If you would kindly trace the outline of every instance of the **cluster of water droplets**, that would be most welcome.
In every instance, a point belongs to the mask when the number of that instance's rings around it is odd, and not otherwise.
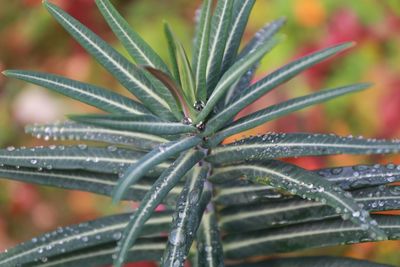
[[[400,181],[400,165],[391,164],[383,165],[378,164],[372,165],[362,165],[346,167],[339,167],[319,170],[315,172],[322,177],[334,183],[339,184],[342,188],[347,189],[355,189],[379,185]]]

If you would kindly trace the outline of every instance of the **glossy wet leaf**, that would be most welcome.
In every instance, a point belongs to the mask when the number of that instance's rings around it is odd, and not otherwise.
[[[92,247],[74,252],[63,254],[62,255],[48,258],[43,258],[38,262],[21,266],[24,267],[78,267],[99,266],[107,265],[112,263],[115,250],[116,242],[110,242],[112,243]],[[127,260],[131,262],[152,261],[158,261],[163,253],[164,244],[166,240],[162,237],[152,238],[140,238],[135,245],[129,249],[127,256]]]
[[[25,127],[25,132],[28,133],[37,138],[41,138],[45,140],[62,140],[77,141],[92,141],[101,142],[118,145],[125,145],[132,149],[148,151],[159,145],[170,141],[169,139],[155,135],[144,133],[129,131],[109,129],[82,124],[69,121],[60,123],[35,125],[29,125]],[[110,146],[111,151],[114,148]]]
[[[0,255],[0,265],[4,267],[12,267],[29,263],[31,264],[44,258],[52,257],[65,254],[100,245],[108,245],[111,243],[115,246],[116,241],[120,239],[123,231],[129,221],[131,214],[120,214],[101,218],[99,219],[65,227],[60,227],[53,231],[33,238],[29,241],[8,250],[8,252]],[[168,229],[171,222],[171,212],[160,212],[155,214],[147,221],[140,236],[153,235],[158,234]]]
[[[77,122],[112,129],[146,133],[160,135],[169,135],[189,133],[194,133],[198,130],[195,127],[178,122],[168,122],[160,119],[154,116],[146,116],[112,115],[73,115],[69,116],[70,119]]]
[[[171,157],[176,155],[195,146],[201,142],[201,138],[195,136],[194,137],[190,137],[174,142],[170,142],[164,145],[160,145],[131,165],[123,174],[121,179],[115,188],[113,192],[113,199],[114,203],[115,203],[122,199],[128,188],[139,180],[156,166],[165,161]]]
[[[286,133],[272,133],[268,134],[246,138],[230,144],[217,147],[213,149],[211,155],[206,159],[214,164],[225,164],[250,160],[260,160],[308,156],[318,156],[340,154],[381,154],[398,153],[400,149],[400,141],[395,140],[370,139],[354,137],[344,137],[331,134]]]
[[[224,267],[224,258],[223,247],[221,242],[221,238],[216,216],[213,211],[204,214],[197,235],[197,259],[198,261],[197,266],[208,267]]]
[[[225,257],[229,259],[241,259],[252,256],[261,255],[269,255],[277,253],[289,252],[318,247],[322,247],[338,245],[352,244],[365,242],[378,241],[369,236],[360,226],[355,225],[349,221],[344,221],[340,219],[331,219],[320,222],[307,223],[272,229],[261,230],[229,235],[224,239],[224,249]],[[390,240],[398,240],[400,237],[400,224],[397,216],[374,215],[372,219],[376,220],[379,226],[387,235]]]
[[[314,202],[296,198],[292,199],[275,201],[250,205],[244,205],[228,207],[221,211],[219,223],[224,230],[230,232],[242,232],[245,228],[246,231],[278,227],[312,221],[316,221],[341,216],[337,213],[341,212],[319,202]],[[400,188],[396,186],[382,186],[356,190],[351,192],[357,203],[370,212],[392,210],[396,210],[400,209]]]
[[[344,191],[339,187],[329,181],[322,179],[317,175],[291,164],[275,161],[271,161],[263,164],[244,164],[221,168],[213,171],[215,174],[222,173],[228,174],[231,172],[241,173],[245,179],[251,180],[252,182],[264,185],[268,184],[276,188],[280,188],[293,194],[301,197],[305,199],[315,200],[325,204],[337,210],[344,220],[350,220],[361,227],[372,236],[375,238],[384,239],[386,238],[385,234],[378,228],[375,221],[371,219],[367,211],[359,207],[350,193]],[[214,179],[210,178],[211,181],[216,180],[217,176]]]
[[[79,170],[50,170],[33,168],[21,167],[17,168],[8,166],[0,166],[0,177],[11,180],[24,182],[39,185],[55,187],[64,189],[84,191],[107,196],[111,196],[114,188],[117,184],[119,178],[118,174],[83,171]],[[126,200],[140,201],[151,187],[154,180],[154,177],[145,177],[143,180],[131,186],[128,190],[123,199]],[[177,196],[178,196],[182,187],[176,186],[170,193],[164,202],[174,204]]]
[[[57,146],[53,145],[48,147],[18,148],[11,147],[0,150],[0,164],[18,167],[26,167],[51,170],[55,169],[72,170],[82,170],[95,171],[107,173],[118,173],[127,169],[128,166],[137,162],[140,158],[144,156],[143,152],[134,151],[120,148],[92,147],[83,144],[76,146]],[[167,164],[158,166],[153,174],[158,174],[169,165]]]
[[[182,154],[156,181],[143,199],[138,209],[125,229],[123,236],[117,248],[117,254],[114,260],[114,266],[118,267],[122,266],[126,259],[129,249],[140,235],[142,229],[145,223],[150,217],[154,210],[162,201],[165,198],[169,191],[173,189],[182,177],[204,157],[204,153],[196,150],[190,150],[187,152]]]
[[[173,219],[169,233],[169,236],[162,262],[162,267],[183,267],[194,239],[203,214],[211,196],[211,192],[206,190],[203,192],[204,185],[206,181],[206,177],[209,170],[205,167],[194,167],[192,171],[187,175],[185,184],[177,200],[176,208],[173,215]]]

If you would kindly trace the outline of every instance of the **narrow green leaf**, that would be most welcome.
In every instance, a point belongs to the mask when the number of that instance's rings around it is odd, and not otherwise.
[[[201,224],[197,233],[197,251],[198,255],[197,257],[198,261],[197,266],[206,267],[223,267],[224,265],[223,246],[222,248],[221,238],[216,216],[214,212],[209,212],[204,214],[202,219]]]
[[[174,67],[178,73],[175,77],[179,77],[180,85],[181,92],[189,106],[189,107],[193,107],[193,106],[196,101],[195,90],[196,92],[195,82],[188,57],[182,44],[173,33],[169,25],[165,21],[165,29],[168,41],[170,43],[170,49],[174,49],[176,51],[170,53],[171,56],[175,56],[175,59],[172,59]]]
[[[241,173],[226,173],[218,171],[218,168],[214,168],[216,173],[210,179],[215,182],[219,180],[233,180],[223,184],[216,184],[216,194],[213,199],[215,203],[226,206],[267,202],[285,199],[291,196],[275,189],[272,186],[255,184],[249,181],[240,179]],[[351,190],[363,188],[374,187],[400,181],[400,167],[393,164],[389,164],[385,166],[378,165],[360,165],[344,167],[339,167],[315,170],[313,173],[335,184],[344,190]]]
[[[207,92],[209,96],[211,94],[220,77],[223,58],[227,40],[232,12],[233,2],[235,1],[229,0],[221,0],[217,2],[217,6],[212,18],[211,26],[210,43],[207,66],[206,70]]]
[[[135,132],[139,132],[151,134],[162,135],[169,135],[189,133],[194,133],[198,131],[194,126],[188,125],[178,122],[168,122],[160,119],[154,116],[144,116],[118,115],[110,114],[100,115],[94,114],[92,115],[70,115],[69,117],[70,119],[79,123],[87,124],[106,128],[110,129],[130,131]]]
[[[348,221],[344,221],[340,219],[325,220],[327,221],[300,224],[281,228],[254,231],[245,233],[228,235],[224,240],[224,252],[227,259],[241,259],[252,256],[259,255],[266,255],[285,252],[291,252],[302,249],[331,246],[376,241],[380,239],[371,238],[363,228]],[[380,228],[386,233],[390,240],[398,240],[400,237],[400,222],[396,216],[373,215],[373,219],[376,220]]]
[[[108,244],[96,246],[74,252],[63,254],[59,256],[47,258],[43,258],[38,262],[26,265],[22,265],[21,267],[77,267],[100,266],[106,266],[112,263],[113,259],[112,258],[115,252],[116,241]],[[164,249],[165,238],[161,237],[155,238],[140,238],[137,242],[129,251],[127,255],[127,260],[131,262],[150,261],[159,261]]]
[[[124,173],[121,180],[116,187],[113,193],[113,202],[116,203],[121,200],[124,195],[129,187],[134,184],[150,171],[156,166],[161,163],[174,156],[199,144],[202,140],[200,137],[194,136],[177,141],[167,143],[156,148],[141,158],[134,164],[129,167]]]
[[[208,168],[194,167],[189,175],[187,175],[185,185],[181,193],[178,198],[169,234],[169,241],[166,246],[161,266],[166,267],[183,267],[196,233],[206,206],[210,200],[211,194],[208,194],[205,199],[202,199],[203,189],[209,169]]]
[[[250,181],[246,180],[238,179],[240,177],[235,177],[234,180],[221,184],[214,184],[216,193],[213,198],[214,203],[225,206],[247,204],[251,204],[256,203],[265,202],[283,199],[285,195],[274,188],[272,186],[255,184]],[[219,175],[217,174],[216,176],[212,176],[213,181]]]
[[[114,267],[121,267],[126,259],[129,249],[135,242],[139,236],[144,224],[149,218],[154,211],[154,209],[158,206],[168,193],[190,169],[196,165],[204,156],[204,153],[193,149],[181,155],[156,181],[143,199],[138,209],[125,229],[122,239],[117,248],[117,254],[114,261]]]
[[[125,145],[136,150],[141,150],[148,151],[161,144],[168,142],[169,140],[163,137],[146,133],[110,129],[97,127],[67,121],[61,123],[38,125],[29,125],[25,127],[25,132],[29,133],[38,138],[42,138],[45,140],[64,140],[87,141],[94,141],[103,142],[111,144]]]
[[[328,180],[339,185],[342,189],[347,190],[351,190],[382,185],[386,184],[400,181],[400,165],[389,164],[385,165],[376,164],[374,165],[360,165],[344,167],[339,167],[316,170],[315,173],[323,178]]]
[[[305,200],[301,200],[297,199],[291,199],[266,203],[262,203],[249,205],[231,206],[224,209],[220,212],[220,219],[219,221],[221,228],[228,232],[239,232],[246,231],[263,229],[275,227],[279,227],[312,221],[316,221],[339,216],[338,211],[320,202],[313,202]],[[380,186],[369,188],[356,190],[351,192],[356,201],[360,205],[366,210],[370,212],[393,210],[400,210],[400,187],[396,186]]]
[[[267,42],[281,29],[285,22],[285,19],[281,18],[270,23],[265,26],[258,31],[251,40],[240,53],[237,58],[238,60],[248,55],[251,51],[255,51],[266,42]],[[231,103],[237,100],[237,97],[243,93],[243,91],[249,87],[260,62],[258,62],[251,67],[240,79],[237,84],[233,85],[226,94],[220,106],[219,110]]]
[[[169,25],[165,20],[164,22],[164,33],[167,41],[169,53],[169,56],[171,61],[173,77],[178,84],[180,89],[181,86],[180,81],[181,81],[178,64],[177,59],[177,55],[176,53],[177,49],[175,39]]]
[[[299,257],[281,258],[266,260],[261,262],[253,263],[245,263],[243,264],[227,265],[233,267],[266,267],[264,266],[273,267],[308,267],[312,266],[325,267],[337,267],[341,266],[352,267],[390,267],[389,265],[370,262],[368,261],[349,258],[345,258],[328,256],[315,256],[311,257],[310,256],[306,257]]]
[[[204,134],[208,135],[214,133],[223,126],[244,108],[252,103],[268,92],[297,75],[302,71],[348,48],[353,46],[353,43],[346,43],[321,50],[309,55],[301,58],[275,71],[248,88],[239,96],[237,100],[230,105],[224,110],[211,119],[208,123]]]
[[[216,164],[224,164],[236,162],[242,162],[246,160],[258,160],[307,156],[317,156],[339,154],[379,154],[398,153],[400,149],[400,141],[396,140],[368,139],[352,137],[342,137],[331,134],[285,133],[271,133],[264,135],[243,139],[232,144],[217,147],[213,149],[211,155],[207,157],[207,161]]]
[[[113,31],[133,58],[138,64],[157,69],[170,76],[169,70],[167,66],[156,52],[133,30],[127,22],[118,12],[108,0],[96,0],[96,3],[107,22]],[[181,113],[174,97],[172,94],[167,94],[167,90],[164,88],[165,98],[175,116],[179,120],[183,119]],[[155,88],[165,87],[165,86],[149,73],[144,72],[145,76]]]
[[[167,66],[163,61],[159,55],[143,40],[137,32],[135,32],[125,19],[121,15],[110,2],[109,0],[96,0],[96,3],[100,11],[107,22],[115,34],[122,43],[129,53],[134,60],[140,65],[149,66],[156,69],[163,71],[165,73],[169,74],[169,70]]]
[[[268,184],[276,188],[280,188],[300,197],[321,202],[335,209],[345,220],[349,220],[361,226],[372,236],[381,239],[386,239],[385,234],[377,227],[375,222],[371,219],[367,211],[359,207],[350,193],[344,191],[336,185],[326,180],[321,178],[313,173],[291,164],[277,161],[272,161],[261,164],[244,164],[221,168],[213,171],[218,175],[218,172],[233,173],[241,173],[243,177],[252,181],[252,182],[264,185]],[[209,180],[213,181],[212,176]]]
[[[0,150],[0,164],[18,167],[26,167],[51,170],[53,169],[76,170],[76,169],[108,173],[119,173],[126,170],[128,166],[137,162],[145,155],[144,153],[120,148],[90,147],[85,145],[71,146],[57,146],[53,145],[48,147],[18,148],[11,147]],[[159,174],[170,164],[164,163],[159,165],[147,174],[153,176]]]
[[[20,167],[18,168],[7,166],[0,166],[0,177],[16,181],[20,181],[40,185],[55,187],[64,189],[84,191],[107,196],[111,196],[112,191],[118,182],[118,175],[110,173],[103,173],[83,171],[63,170],[39,170],[35,168]],[[154,180],[152,177],[144,177],[146,178],[134,185],[130,186],[126,195],[124,195],[124,200],[140,201],[151,187]],[[168,205],[175,203],[177,197],[182,189],[182,186],[176,186],[169,194],[165,201]]]
[[[199,100],[206,102],[207,98],[206,77],[206,71],[208,58],[209,48],[209,43],[211,24],[211,20],[212,14],[211,10],[213,1],[211,0],[204,0],[202,5],[198,27],[196,34],[193,53],[193,58],[192,62],[193,70],[195,81],[196,94]]]
[[[169,105],[165,99],[171,93],[165,88],[152,88],[151,84],[145,76],[144,71],[134,65],[125,58],[119,53],[82,24],[63,11],[63,10],[45,0],[44,4],[48,10],[61,25],[102,65],[123,85],[144,103],[147,108],[162,118],[169,120],[176,120],[170,109]]]
[[[234,0],[232,16],[231,20],[231,24],[226,43],[222,64],[222,71],[223,73],[230,68],[234,61],[235,61],[240,44],[252,9],[255,3],[255,0]]]
[[[257,111],[234,122],[226,128],[217,133],[210,141],[210,145],[216,145],[221,142],[226,138],[230,136],[256,127],[264,123],[288,114],[313,105],[333,99],[337,97],[367,89],[371,85],[363,83],[364,84],[357,84],[326,90],[301,97],[295,98],[285,102],[270,106],[270,107]]]
[[[0,254],[0,265],[4,267],[13,267],[28,263],[31,264],[42,259],[81,250],[87,248],[104,244],[114,243],[121,238],[122,232],[128,223],[132,214],[120,214],[111,216],[105,217],[99,219],[65,227],[60,227],[53,231],[34,238],[13,248],[10,249],[5,253]],[[154,213],[150,219],[146,223],[141,233],[141,237],[148,235],[152,235],[166,231],[169,227],[171,222],[171,212],[167,211]]]
[[[226,71],[216,86],[208,100],[204,108],[200,113],[196,119],[195,124],[205,120],[209,114],[213,111],[214,107],[227,91],[238,79],[240,77],[247,72],[252,65],[261,60],[261,58],[277,44],[277,39],[272,39],[271,41],[266,43],[256,51],[254,51],[235,63],[235,64]]]
[[[37,72],[32,71],[14,70],[8,70],[3,73],[4,75],[26,81],[49,89],[59,93],[111,113],[121,113],[126,114],[126,113],[138,115],[150,114],[150,112],[141,104],[133,100],[108,90],[103,88],[69,79],[61,76]]]

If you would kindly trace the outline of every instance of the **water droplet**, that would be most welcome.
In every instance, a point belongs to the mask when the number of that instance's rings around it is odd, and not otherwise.
[[[116,240],[120,240],[122,237],[122,233],[121,232],[117,232],[113,234],[113,239]]]
[[[183,232],[178,230],[179,229],[175,229],[171,231],[169,238],[169,242],[174,245],[176,246],[182,244],[185,240],[185,236]]]
[[[85,144],[79,144],[78,147],[79,149],[83,150],[87,149],[87,145]]]
[[[117,151],[117,147],[115,146],[108,146],[107,149],[108,151],[113,152]]]
[[[199,100],[195,102],[194,105],[194,109],[198,111],[200,111],[204,109],[205,105],[203,101]]]
[[[187,117],[184,117],[182,121],[183,124],[190,125],[192,124],[192,122],[191,118]]]

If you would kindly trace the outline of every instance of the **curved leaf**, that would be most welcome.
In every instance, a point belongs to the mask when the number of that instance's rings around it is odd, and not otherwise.
[[[269,107],[253,113],[234,122],[226,128],[218,132],[210,141],[211,144],[215,146],[221,142],[226,138],[233,135],[261,125],[264,123],[301,109],[326,101],[330,100],[343,95],[363,90],[369,87],[371,84],[357,84],[326,90],[294,99],[278,104]]]
[[[25,127],[25,132],[31,134],[37,138],[42,138],[47,141],[51,139],[56,140],[95,141],[128,146],[138,150],[150,150],[159,145],[171,141],[165,138],[155,135],[144,133],[103,128],[97,127],[67,121],[61,123],[38,125],[29,125]]]
[[[251,40],[238,55],[237,60],[242,58],[248,54],[252,51],[257,51],[258,47],[267,42],[278,32],[285,23],[285,19],[281,18],[270,23],[265,26],[258,31]],[[222,102],[221,108],[226,106],[230,103],[237,100],[237,97],[246,89],[250,86],[250,84],[254,77],[254,75],[259,64],[258,62],[252,66],[248,72],[243,75],[238,82],[238,83],[231,87],[225,96]]]
[[[216,9],[213,15],[211,24],[210,43],[207,66],[206,71],[206,82],[208,95],[210,95],[219,79],[221,74],[221,69],[224,52],[226,46],[226,42],[228,37],[229,27],[231,18],[233,3],[235,1],[229,0],[219,0]]]
[[[284,193],[277,190],[272,186],[266,185],[255,184],[250,181],[241,179],[237,179],[221,184],[214,184],[216,193],[213,198],[213,202],[217,204],[225,206],[245,204],[249,204],[263,202],[267,202],[284,198]],[[210,178],[215,180],[215,175]]]
[[[260,165],[255,164],[239,165],[221,168],[214,173],[223,172],[227,173],[232,172],[241,173],[247,179],[260,184],[269,184],[277,188],[281,188],[298,196],[323,203],[335,209],[345,220],[349,220],[361,226],[372,236],[381,239],[386,239],[385,234],[376,226],[376,222],[370,218],[368,212],[358,206],[352,195],[348,192],[344,192],[341,188],[326,180],[322,179],[317,175],[293,165],[277,161],[272,161]]]
[[[166,88],[153,88],[145,76],[144,71],[135,66],[110,46],[82,24],[58,7],[44,0],[44,4],[48,10],[61,25],[104,67],[125,87],[130,91],[144,103],[148,109],[162,118],[169,120],[176,120],[168,104],[165,100],[170,93]]]
[[[77,146],[53,146],[45,147],[23,148],[25,147],[18,148],[8,147],[10,148],[0,150],[0,164],[8,165],[17,167],[26,167],[51,170],[52,169],[76,169],[94,171],[108,173],[119,173],[127,169],[127,165],[136,163],[144,154],[140,152],[114,147],[109,148],[101,147],[89,147],[85,145],[79,145]],[[148,175],[157,175],[167,167],[168,163],[162,163]]]
[[[189,60],[187,56],[186,52],[182,44],[174,34],[171,28],[167,22],[164,22],[165,31],[169,44],[171,50],[170,54],[172,59],[176,74],[176,77],[178,77],[180,82],[180,90],[189,106],[192,107],[196,101],[195,90],[195,82]]]
[[[193,56],[192,63],[194,76],[195,80],[196,90],[196,94],[199,99],[204,102],[207,100],[206,76],[206,72],[208,57],[211,20],[212,14],[211,9],[213,1],[211,0],[204,0],[200,12],[200,19],[196,33],[194,46],[193,51]]]
[[[369,261],[353,259],[349,258],[344,258],[328,256],[316,256],[312,257],[308,256],[309,257],[298,257],[284,258],[272,259],[260,262],[254,263],[250,263],[230,265],[228,266],[237,267],[266,267],[264,266],[273,267],[308,267],[312,266],[325,267],[338,267],[342,266],[351,267],[390,267],[389,265],[370,262]]]
[[[193,136],[174,142],[170,142],[164,145],[161,145],[150,152],[141,158],[134,164],[127,169],[122,176],[121,180],[115,188],[113,192],[113,202],[115,203],[121,200],[124,195],[130,186],[134,184],[150,171],[156,166],[169,158],[178,154],[183,151],[187,150],[199,144],[202,140],[198,136]]]
[[[240,112],[241,110],[255,101],[263,95],[285,82],[289,80],[304,70],[352,46],[352,43],[346,43],[321,50],[301,58],[275,71],[248,88],[238,97],[238,99],[221,112],[208,121],[207,127],[204,133],[206,136],[214,133],[226,124],[230,120]]]
[[[332,219],[319,222],[307,223],[273,229],[255,231],[238,234],[227,235],[224,241],[224,249],[225,257],[229,259],[241,259],[252,256],[259,255],[267,255],[275,253],[290,252],[302,249],[340,245],[375,241],[380,240],[372,238],[360,227],[348,221],[344,221],[340,219]],[[372,217],[377,221],[380,228],[385,231],[390,240],[398,240],[400,237],[400,222],[397,216],[386,216],[381,215]]]
[[[197,255],[198,262],[197,266],[206,267],[224,267],[224,258],[223,247],[221,242],[221,238],[216,216],[214,212],[209,212],[204,214],[202,219],[201,224],[197,233],[197,249],[198,257]]]
[[[188,133],[194,133],[198,130],[194,126],[188,125],[178,122],[169,122],[161,120],[156,117],[152,116],[141,116],[117,115],[98,115],[95,114],[91,115],[73,115],[69,116],[70,119],[77,122],[96,126],[119,130],[123,130],[140,132],[159,135],[170,135]]]
[[[150,112],[141,104],[131,99],[103,88],[98,87],[94,85],[89,84],[69,79],[61,76],[31,71],[15,70],[8,70],[3,73],[4,75],[26,81],[49,89],[100,109],[112,113],[121,113],[126,114],[126,113],[138,115],[150,114]]]
[[[352,190],[361,188],[374,187],[386,184],[400,181],[400,167],[393,164],[389,164],[385,166],[377,164],[375,165],[360,165],[344,167],[339,167],[315,170],[313,172],[322,178],[326,179],[335,184],[344,190]],[[244,180],[240,180],[241,173],[226,173],[220,172],[214,175],[209,179],[216,180],[233,180],[231,182],[216,185],[216,194],[213,199],[216,203],[224,206],[267,202],[284,199],[291,196],[271,187],[272,186],[255,184],[250,181]],[[216,168],[217,173],[218,168]]]
[[[77,267],[100,266],[111,264],[113,260],[113,256],[115,253],[115,242],[111,242],[113,243],[93,247],[69,253],[63,254],[59,256],[47,258],[42,258],[40,262],[26,265],[22,265],[22,267]],[[162,255],[164,247],[165,238],[160,237],[158,238],[140,238],[137,242],[129,251],[127,255],[127,260],[131,262],[137,262],[147,260],[158,261]]]
[[[124,19],[110,2],[109,0],[96,0],[96,3],[100,11],[107,22],[115,34],[122,43],[129,53],[134,60],[140,65],[150,66],[151,67],[162,71],[168,74],[169,70],[167,66],[163,61],[159,55],[135,32],[125,19]]]
[[[228,232],[242,232],[244,228],[246,231],[278,227],[312,221],[316,221],[339,216],[338,212],[333,208],[322,203],[296,199],[290,199],[292,200],[274,201],[269,203],[265,203],[249,205],[233,206],[223,209],[220,214],[221,218],[219,222],[221,227]],[[383,186],[357,190],[351,192],[356,201],[360,205],[366,210],[370,212],[390,210],[396,210],[400,209],[400,187],[390,186],[386,187]]]
[[[62,170],[38,170],[38,169],[22,167],[18,168],[7,166],[0,166],[0,177],[12,180],[25,182],[40,185],[55,187],[64,189],[85,191],[107,196],[111,196],[112,191],[118,182],[118,174],[107,174],[103,173],[82,171]],[[151,187],[153,183],[153,178],[147,177],[146,178],[134,185],[130,186],[126,195],[124,195],[124,200],[140,201]],[[164,203],[170,204],[174,204],[182,188],[181,186],[176,186],[170,193]]]
[[[46,258],[77,251],[99,245],[113,243],[113,244],[121,238],[122,232],[128,223],[131,214],[121,214],[106,217],[91,221],[65,227],[58,227],[55,231],[47,233],[41,236],[35,237],[31,240],[8,250],[7,253],[0,254],[0,265],[4,267],[13,267],[22,264],[32,263],[39,260]],[[153,235],[167,230],[171,222],[171,212],[159,212],[153,214],[152,218],[148,220],[141,233],[142,237],[148,235]]]
[[[264,57],[266,53],[272,49],[277,43],[277,39],[272,39],[261,47],[256,51],[254,51],[236,62],[223,75],[211,94],[204,108],[197,116],[195,122],[196,124],[206,119],[208,115],[212,112],[215,106],[218,102],[232,85],[237,81],[239,77],[246,73],[252,65],[259,61]]]
[[[211,155],[207,157],[207,161],[216,164],[224,164],[236,162],[241,162],[247,160],[258,160],[307,156],[316,156],[340,154],[377,154],[398,153],[400,150],[400,141],[396,140],[389,141],[387,140],[356,138],[357,137],[343,137],[330,134],[287,133],[272,133],[243,139],[227,145],[217,147],[213,149]]]
[[[206,181],[206,177],[209,171],[206,167],[194,167],[191,173],[187,175],[185,185],[181,193],[178,198],[169,234],[169,241],[166,246],[162,262],[162,267],[183,267],[196,233],[205,209],[210,200],[211,195],[211,191],[205,191],[203,196],[203,188]]]
[[[232,16],[231,20],[231,24],[226,43],[222,64],[222,73],[224,73],[233,63],[235,61],[240,44],[252,9],[255,3],[255,0],[234,0]]]
[[[117,267],[121,267],[126,259],[130,247],[133,245],[140,234],[144,224],[149,218],[154,211],[154,209],[158,206],[168,193],[190,169],[196,165],[204,156],[204,152],[197,151],[192,149],[187,152],[182,154],[156,181],[143,199],[138,209],[125,229],[121,242],[118,244],[116,256],[114,260],[114,265]]]

